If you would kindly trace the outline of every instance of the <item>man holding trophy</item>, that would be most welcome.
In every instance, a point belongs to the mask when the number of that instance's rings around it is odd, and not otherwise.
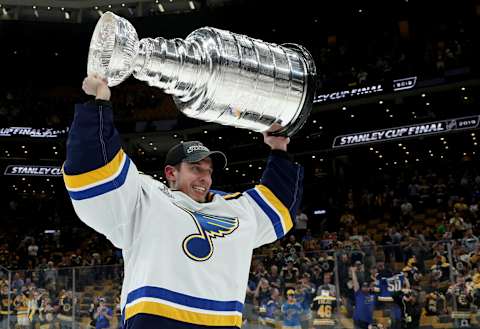
[[[82,221],[104,235],[117,247],[123,250],[125,273],[121,298],[123,328],[241,328],[241,317],[253,249],[283,237],[291,228],[302,194],[303,168],[293,163],[286,151],[290,136],[300,129],[309,114],[313,97],[315,69],[308,52],[299,46],[278,46],[228,32],[211,28],[197,30],[184,40],[144,39],[139,41],[130,22],[106,12],[97,24],[90,47],[88,73],[82,87],[87,94],[95,96],[95,100],[77,106],[67,142],[67,158],[64,165],[64,180],[75,210]],[[260,184],[248,190],[231,194],[210,191],[213,170],[222,170],[226,165],[226,157],[222,152],[210,150],[200,142],[194,141],[179,144],[171,148],[166,157],[164,170],[168,186],[139,173],[135,165],[121,148],[119,135],[114,126],[109,87],[119,84],[130,74],[173,95],[179,110],[192,117],[262,132],[271,150]]]

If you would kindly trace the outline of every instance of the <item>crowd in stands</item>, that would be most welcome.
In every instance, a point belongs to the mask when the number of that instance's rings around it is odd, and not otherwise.
[[[64,128],[69,126],[73,117],[73,108],[75,103],[87,101],[89,99],[83,95],[80,88],[70,87],[58,87],[49,89],[30,88],[18,89],[0,88],[0,127],[18,126],[49,127]],[[152,88],[133,81],[129,81],[115,88],[112,98],[112,102],[115,109],[115,118],[119,127],[131,132],[135,131],[135,122],[177,119],[178,112],[171,97],[163,93],[157,88]],[[155,128],[146,126],[142,131],[147,131]]]
[[[415,26],[415,22],[399,21],[397,27],[388,30],[376,31],[375,42],[368,42],[372,35],[359,33],[356,38],[343,39],[336,36],[329,36],[327,45],[316,51],[316,62],[319,69],[321,86],[329,90],[333,90],[347,86],[355,86],[370,85],[385,81],[412,76],[418,76],[423,80],[445,77],[445,75],[460,74],[463,69],[463,74],[470,73],[476,45],[470,33],[471,26],[464,21],[437,24],[435,28],[428,32],[428,28]]]

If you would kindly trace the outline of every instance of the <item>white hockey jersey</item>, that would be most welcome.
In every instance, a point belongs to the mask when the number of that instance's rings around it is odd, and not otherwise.
[[[138,172],[136,166],[120,147],[118,134],[113,126],[113,119],[109,102],[101,102],[77,106],[67,145],[67,159],[64,165],[64,180],[75,210],[82,221],[104,235],[123,252],[125,271],[121,300],[125,328],[195,328],[200,325],[221,328],[241,327],[243,305],[253,249],[282,237],[292,228],[292,219],[301,197],[303,172],[301,167],[278,155],[271,155],[260,184],[246,192],[224,195],[210,192],[211,202],[198,203],[180,191],[171,191],[163,184]]]

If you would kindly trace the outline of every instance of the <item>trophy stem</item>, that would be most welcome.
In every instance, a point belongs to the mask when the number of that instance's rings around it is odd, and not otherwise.
[[[147,82],[150,86],[154,86],[164,90],[165,92],[173,95],[183,101],[187,101],[199,94],[203,89],[209,78],[210,64],[208,58],[203,52],[200,46],[195,42],[189,42],[182,39],[176,39],[168,40],[160,37],[155,39],[147,38],[140,40],[139,51],[134,63],[133,75],[138,79]]]

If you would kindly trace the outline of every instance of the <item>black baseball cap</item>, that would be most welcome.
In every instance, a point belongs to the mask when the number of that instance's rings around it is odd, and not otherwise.
[[[165,161],[165,165],[171,165],[173,166],[185,161],[186,162],[193,163],[198,162],[208,157],[211,157],[214,167],[222,169],[226,167],[227,163],[227,159],[224,153],[219,151],[211,151],[199,141],[187,141],[173,146],[168,152]]]

